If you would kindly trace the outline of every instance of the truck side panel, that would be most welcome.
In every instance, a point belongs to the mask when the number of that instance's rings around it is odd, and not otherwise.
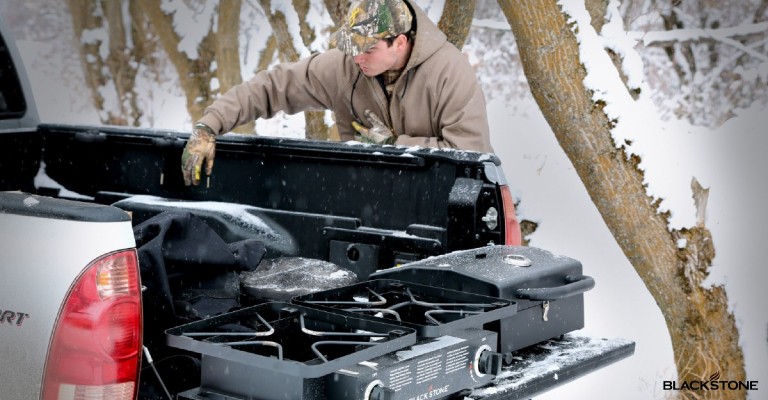
[[[88,264],[103,254],[135,246],[130,222],[125,214],[113,208],[86,204],[76,205],[71,202],[16,193],[0,193],[0,257],[3,267],[3,277],[0,281],[0,342],[14,344],[10,346],[0,346],[0,359],[4,365],[13,365],[15,368],[4,368],[0,380],[4,400],[26,400],[38,397],[51,335],[63,300],[72,284]]]

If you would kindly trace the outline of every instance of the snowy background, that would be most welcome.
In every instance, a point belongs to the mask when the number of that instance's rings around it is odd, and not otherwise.
[[[763,96],[734,108],[714,96],[696,100],[700,118],[681,118],[681,105],[658,85],[649,87],[643,67],[654,63],[656,74],[665,74],[653,52],[632,39],[651,40],[647,34],[624,35],[621,26],[605,29],[601,40],[593,30],[581,29],[579,37],[584,45],[582,56],[589,60],[590,85],[616,106],[611,112],[620,119],[616,137],[633,139],[632,151],[642,156],[650,193],[663,199],[662,208],[671,211],[670,227],[693,226],[696,217],[689,186],[694,175],[710,193],[706,224],[712,233],[717,253],[708,283],[725,285],[740,333],[747,364],[747,379],[759,381],[762,392],[751,393],[751,400],[763,399],[768,386],[768,293],[764,286],[768,281],[762,241],[768,238],[765,200],[768,183],[761,177],[766,169],[768,99]],[[665,399],[671,394],[662,390],[662,381],[676,379],[671,344],[661,313],[609,232],[531,96],[520,65],[514,39],[499,9],[480,0],[476,20],[463,50],[473,64],[486,93],[493,144],[520,204],[519,216],[539,223],[530,244],[581,260],[586,274],[593,276],[598,285],[586,295],[586,327],[582,334],[630,339],[637,343],[634,356],[538,397],[542,399]],[[98,124],[98,114],[92,109],[72,37],[71,22],[64,6],[31,2],[0,2],[0,12],[19,38],[18,45],[31,76],[41,118],[46,122]],[[187,116],[183,94],[172,77],[160,84],[140,77],[144,115],[143,126],[188,131],[192,123]],[[241,56],[244,80],[251,76],[269,33],[268,23],[255,1],[245,1],[242,16]],[[191,55],[203,32],[199,27],[209,21],[213,6],[178,0],[162,2],[167,10],[176,9],[176,29],[185,39],[180,47]],[[616,91],[616,77],[603,53],[589,47],[599,40],[622,49],[635,48],[644,57],[626,65],[630,77],[645,95],[635,101]],[[282,116],[256,123],[259,133],[303,138],[303,116]],[[309,49],[323,51],[330,21],[322,6],[315,4],[308,17],[319,36]],[[438,21],[443,4],[438,0],[419,0],[434,21]],[[752,69],[755,85],[766,85],[768,60]],[[565,1],[566,9],[583,25],[583,7],[572,1]],[[716,107],[729,107],[728,118],[707,122]],[[755,29],[751,21],[734,21],[734,29]],[[172,66],[160,64],[161,74],[173,77]],[[289,25],[296,14],[286,6]]]

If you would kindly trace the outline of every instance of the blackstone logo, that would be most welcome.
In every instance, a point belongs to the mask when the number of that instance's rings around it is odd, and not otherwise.
[[[449,387],[451,385],[446,385],[442,387],[434,388],[431,384],[427,390],[428,391],[414,397],[409,398],[409,400],[425,400],[440,397],[448,393]]]
[[[663,381],[663,390],[667,391],[671,390],[678,391],[704,391],[733,390],[741,390],[758,391],[758,381],[742,381],[720,380],[720,371],[710,376],[709,380],[699,380],[678,382],[676,381]]]

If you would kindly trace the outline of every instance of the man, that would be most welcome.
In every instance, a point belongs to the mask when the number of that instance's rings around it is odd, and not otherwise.
[[[252,80],[233,87],[206,109],[202,118],[196,124],[182,155],[182,169],[186,185],[199,184],[202,166],[205,161],[207,175],[211,175],[215,150],[215,137],[229,131],[236,126],[260,118],[269,118],[281,110],[291,114],[303,111],[328,109],[334,112],[341,140],[357,139],[368,143],[461,149],[492,153],[484,97],[468,60],[411,0],[358,0],[353,3],[340,29],[332,35],[331,42],[336,48],[293,63],[283,63],[267,71],[260,71]]]

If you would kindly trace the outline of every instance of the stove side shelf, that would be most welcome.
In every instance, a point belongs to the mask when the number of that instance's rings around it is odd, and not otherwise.
[[[491,384],[474,390],[464,398],[468,400],[525,400],[555,388],[635,354],[635,343],[629,340],[616,338],[608,339],[587,337],[574,334],[566,334],[562,338],[549,340],[513,353],[513,363],[503,368],[501,372]]]

